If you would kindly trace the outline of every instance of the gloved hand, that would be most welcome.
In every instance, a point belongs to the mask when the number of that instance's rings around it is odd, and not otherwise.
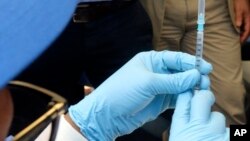
[[[161,113],[168,108],[175,106],[176,98],[178,94],[193,88],[200,78],[201,76],[199,72],[194,68],[195,61],[195,57],[184,53],[165,51],[159,52],[152,51],[148,52],[139,53],[110,77],[88,96],[77,104],[69,108],[69,114],[71,118],[80,129],[84,136],[85,136],[90,140],[110,141],[121,135],[128,134],[148,121],[156,118]],[[201,74],[206,75],[212,70],[212,66],[203,60],[201,68]],[[209,83],[208,77],[204,76],[202,80],[203,87],[208,87]]]
[[[226,127],[225,117],[221,113],[217,112],[211,112],[211,107],[214,103],[215,99],[211,91],[206,90],[196,91],[193,97],[190,91],[183,94],[179,95],[177,100],[176,107],[172,120],[172,123],[170,131],[170,141],[229,141],[229,128]]]

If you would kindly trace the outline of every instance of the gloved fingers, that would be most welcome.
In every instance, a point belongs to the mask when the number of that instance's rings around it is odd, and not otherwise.
[[[210,117],[211,111],[211,107],[214,103],[215,102],[215,98],[211,91],[207,90],[195,90],[194,93],[193,100],[192,98],[191,104],[190,121],[191,122],[199,123],[203,124],[208,122]]]
[[[226,132],[226,119],[224,115],[222,113],[218,112],[212,112],[211,115],[209,123],[211,128],[214,128],[210,130],[217,132],[215,133],[222,133]]]
[[[178,94],[183,92],[189,89],[192,89],[200,79],[201,75],[200,74],[196,69],[192,69],[187,71],[173,74],[154,74],[153,79],[154,80],[150,80],[150,87],[147,88],[150,88],[152,93],[155,94]]]
[[[176,128],[180,128],[188,123],[190,118],[190,109],[191,105],[192,93],[189,91],[182,94],[179,94],[177,99],[176,106],[172,119],[172,127]]]
[[[161,61],[163,66],[167,67],[167,69],[171,70],[184,71],[189,70],[195,68],[195,56],[185,53],[180,52],[164,51],[163,51],[161,56],[160,54],[157,56],[159,61],[160,59]],[[211,72],[212,70],[212,65],[206,61],[204,60],[202,60],[200,69],[200,73],[203,74],[207,74]]]
[[[201,78],[200,88],[203,90],[209,90],[210,88],[210,83],[211,85],[209,77],[206,75],[202,75]]]
[[[175,105],[177,99],[177,95],[156,95],[152,101],[146,103],[149,103],[141,109],[136,114],[132,114],[135,116],[132,118],[143,123],[150,121],[154,119],[166,110],[174,107],[176,107],[172,105],[174,104]]]
[[[143,123],[150,121],[156,118],[161,113],[168,108],[169,102],[170,102],[172,98],[170,97],[173,95],[156,95],[154,99],[151,101],[142,109],[135,114],[132,114],[135,116],[132,118]]]

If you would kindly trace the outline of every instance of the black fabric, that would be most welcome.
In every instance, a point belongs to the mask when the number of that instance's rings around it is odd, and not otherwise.
[[[88,23],[85,26],[85,33],[83,45],[84,47],[84,51],[86,54],[85,58],[86,64],[86,73],[94,87],[97,87],[102,82],[130,59],[137,53],[142,51],[151,50],[152,48],[152,41],[151,43],[152,35],[152,29],[149,17],[147,15],[144,10],[139,3],[134,4],[128,7],[128,8],[104,17],[101,19],[94,22]]]
[[[81,22],[90,22],[96,20],[97,20],[102,17],[106,16],[110,14],[115,13],[124,9],[127,9],[128,7],[136,2],[136,0],[114,0],[110,1],[92,2],[88,2],[80,3],[77,8],[74,15],[74,20]]]
[[[242,60],[250,60],[250,54],[249,56],[250,48],[250,41],[247,41],[242,47]]]

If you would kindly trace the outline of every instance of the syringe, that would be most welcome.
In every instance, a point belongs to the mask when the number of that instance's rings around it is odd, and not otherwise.
[[[204,34],[203,30],[204,32],[205,16],[205,0],[198,0],[198,14],[197,25],[198,25],[197,29],[197,33],[196,50],[196,55],[195,53],[196,57],[195,68],[199,71],[200,71],[200,67],[202,62],[200,61],[202,61],[203,47]],[[200,85],[201,81],[200,79],[199,81],[195,87],[195,90],[199,90],[200,89]]]

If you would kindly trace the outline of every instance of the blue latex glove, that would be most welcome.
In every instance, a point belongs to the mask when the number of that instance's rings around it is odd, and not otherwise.
[[[158,52],[154,51],[139,53],[115,73],[110,77],[88,96],[77,104],[69,108],[69,114],[72,119],[81,130],[82,134],[90,140],[110,141],[121,135],[128,134],[148,121],[155,119],[158,115],[168,108],[175,106],[177,95],[178,94],[193,88],[200,78],[201,76],[199,72],[195,68],[194,70],[195,57],[187,54],[167,51]],[[208,62],[203,61],[201,69],[202,74],[207,75],[212,70],[212,66]],[[203,82],[205,87],[208,87],[209,83],[208,77],[204,76]]]
[[[179,95],[177,100],[176,107],[172,120],[172,123],[170,133],[170,141],[229,141],[229,128],[226,127],[225,117],[221,113],[217,112],[211,112],[211,107],[214,103],[215,99],[211,91],[205,90],[195,91],[193,98],[191,92],[187,92],[184,94]]]

